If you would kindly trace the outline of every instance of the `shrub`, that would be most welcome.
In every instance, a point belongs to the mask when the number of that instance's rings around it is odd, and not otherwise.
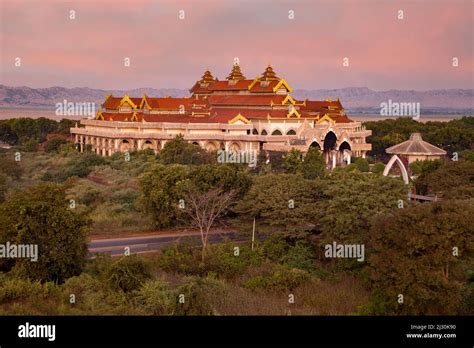
[[[285,264],[292,268],[296,268],[310,272],[314,270],[314,262],[315,254],[312,245],[307,242],[303,240],[297,240],[295,245],[290,247],[287,254],[283,260]]]
[[[63,292],[68,298],[70,294],[74,294],[77,298],[82,296],[86,296],[91,293],[94,293],[102,291],[104,287],[103,283],[96,277],[94,277],[87,273],[82,273],[78,276],[72,277],[66,280],[62,287]]]
[[[68,142],[68,141],[62,138],[54,138],[50,140],[49,140],[44,147],[45,151],[48,152],[58,152],[59,147],[64,144],[67,144]]]
[[[179,286],[176,291],[176,299],[174,313],[176,315],[213,315],[215,312],[210,304],[209,297],[211,294],[215,296],[222,296],[223,290],[221,284],[212,279],[196,277],[189,277],[183,285]]]
[[[0,303],[4,303],[9,301],[27,298],[29,298],[36,295],[34,294],[42,293],[43,289],[41,284],[38,280],[33,282],[28,279],[11,278],[5,279],[0,280]]]
[[[357,158],[354,163],[358,170],[362,172],[369,172],[369,165],[368,161],[364,158]]]
[[[129,207],[133,207],[135,204],[135,202],[139,196],[139,192],[133,189],[127,188],[128,189],[124,189],[118,190],[112,193],[112,195],[110,199],[112,202],[117,203],[128,206]]]
[[[383,163],[379,162],[379,163],[374,164],[372,168],[372,173],[377,174],[382,174],[385,168],[385,165]]]
[[[37,150],[38,145],[38,141],[34,139],[30,139],[23,142],[21,149],[26,152],[36,152]]]
[[[106,273],[106,279],[109,285],[114,289],[119,289],[125,292],[136,290],[141,287],[144,282],[152,277],[148,263],[141,259],[135,255],[131,256],[124,256],[112,263]]]
[[[249,266],[261,264],[261,260],[258,254],[252,251],[250,247],[242,244],[238,245],[229,241],[228,242],[212,245],[205,261],[204,268],[209,273],[215,273],[228,279],[233,278],[244,273]],[[238,247],[238,255],[235,254],[235,247]]]
[[[205,273],[204,266],[201,261],[201,250],[196,242],[189,240],[184,240],[182,243],[170,245],[162,249],[158,262],[159,266],[166,271],[190,275],[200,275]]]
[[[78,196],[78,202],[81,204],[88,205],[88,206],[100,201],[101,195],[101,191],[98,190],[94,188],[89,188],[89,189]]]
[[[12,158],[6,156],[2,156],[0,159],[1,166],[0,167],[0,173],[3,173],[8,176],[15,179],[19,179],[22,175],[23,174],[23,170],[17,161],[16,161]]]
[[[142,287],[138,291],[135,300],[136,305],[143,309],[148,313],[154,315],[166,315],[173,314],[174,306],[174,297],[169,290],[168,284],[160,280],[152,280],[144,283]]]
[[[0,203],[4,202],[5,196],[8,190],[7,181],[7,176],[2,173],[0,173]]]
[[[259,289],[257,288],[276,290],[291,290],[295,288],[309,280],[310,280],[310,275],[306,271],[281,265],[276,265],[272,267],[270,274],[256,276],[246,280],[244,286],[251,289]]]
[[[265,258],[271,261],[279,263],[282,262],[285,256],[288,252],[289,246],[283,234],[279,233],[274,233],[269,236],[261,245],[258,249],[258,252]]]

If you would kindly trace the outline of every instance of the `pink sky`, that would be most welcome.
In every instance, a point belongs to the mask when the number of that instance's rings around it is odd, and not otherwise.
[[[128,89],[142,87],[167,88],[190,88],[207,67],[221,80],[230,72],[234,57],[238,57],[243,73],[252,79],[271,63],[278,75],[287,79],[292,87],[310,89],[364,86],[377,90],[396,89],[413,89],[474,88],[473,44],[474,40],[474,2],[470,0],[310,0],[304,1],[260,0],[108,1],[0,0],[0,52],[1,62],[0,83],[12,86],[46,87],[55,86],[112,89]],[[452,67],[452,57],[459,57],[459,68]],[[69,10],[76,10],[76,20],[69,19]],[[397,10],[404,10],[404,20],[397,19]],[[130,57],[131,67],[124,67],[124,57]],[[342,67],[343,57],[349,57],[349,67]],[[185,10],[185,20],[178,19],[179,10]],[[16,56],[21,58],[21,67],[14,66]],[[287,18],[290,10],[294,11],[294,20]]]

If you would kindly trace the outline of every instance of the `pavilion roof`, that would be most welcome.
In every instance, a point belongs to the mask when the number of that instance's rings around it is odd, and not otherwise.
[[[420,133],[412,133],[409,140],[406,141],[388,148],[384,151],[389,154],[412,155],[446,155],[446,151],[443,150],[423,140]]]

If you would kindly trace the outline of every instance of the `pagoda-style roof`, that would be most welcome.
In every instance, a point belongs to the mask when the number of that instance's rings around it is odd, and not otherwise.
[[[406,155],[431,155],[433,156],[437,155],[439,156],[446,155],[446,151],[443,150],[423,140],[420,133],[414,133],[410,135],[410,139],[406,141],[388,148],[384,151],[389,154]]]
[[[207,69],[199,82],[202,84],[205,84],[214,82],[215,80],[211,72]]]
[[[353,121],[348,118],[340,101],[328,99],[321,101],[302,100],[298,101],[291,96],[292,89],[284,78],[277,77],[271,65],[267,66],[263,74],[253,79],[245,79],[238,64],[235,64],[227,80],[220,81],[212,75],[209,69],[205,71],[201,79],[196,82],[191,90],[192,96],[178,98],[166,97],[154,98],[146,95],[142,97],[130,97],[126,95],[121,97],[108,96],[102,105],[101,114],[97,116],[97,120],[127,122],[207,122],[211,123],[222,122],[228,122],[245,119],[244,121],[276,119],[308,119],[318,123],[349,123]]]
[[[261,80],[270,81],[275,80],[279,80],[271,65],[269,64],[265,70],[262,75]]]
[[[227,80],[244,80],[246,79],[244,75],[242,73],[239,65],[238,64],[234,64],[231,72],[227,78]]]

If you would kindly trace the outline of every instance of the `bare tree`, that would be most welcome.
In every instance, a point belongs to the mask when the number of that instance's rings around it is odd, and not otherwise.
[[[181,212],[191,218],[193,225],[199,229],[201,237],[202,247],[202,260],[204,261],[208,240],[209,233],[214,223],[234,201],[235,195],[235,191],[224,191],[220,188],[212,189],[208,191],[202,192],[191,186],[187,186],[182,190],[182,195],[184,202],[184,206],[181,206]]]

